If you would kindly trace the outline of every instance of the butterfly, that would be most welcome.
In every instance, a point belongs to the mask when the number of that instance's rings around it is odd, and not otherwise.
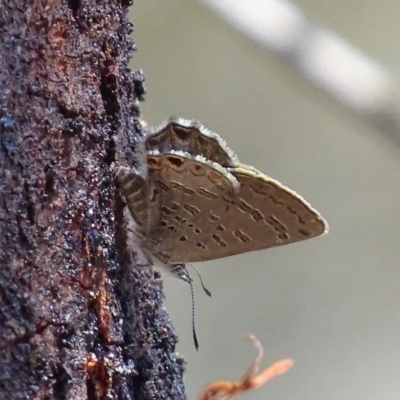
[[[295,192],[251,166],[243,164],[220,136],[203,127],[199,122],[171,117],[167,122],[147,134],[144,143],[147,161],[147,177],[130,168],[119,167],[118,178],[130,212],[141,232],[144,247],[164,263],[169,266],[221,258],[241,253],[279,246],[315,237],[327,232],[328,226],[322,216]]]
[[[170,272],[190,285],[192,294],[193,336],[196,349],[198,345],[194,323],[194,299],[192,281],[186,269],[186,263],[211,260],[247,252],[265,249],[316,237],[328,231],[328,225],[322,216],[295,192],[251,166],[243,164],[220,136],[212,132],[196,121],[171,117],[167,122],[156,128],[150,129],[142,143],[145,154],[145,174],[134,168],[120,166],[116,174],[131,215],[136,225],[136,234],[141,238],[142,246],[165,265]],[[210,295],[201,280],[204,291]]]

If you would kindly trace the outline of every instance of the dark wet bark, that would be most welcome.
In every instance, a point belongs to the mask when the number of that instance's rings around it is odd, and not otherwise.
[[[182,379],[183,363],[174,353],[176,338],[168,317],[162,307],[163,295],[145,270],[134,268],[126,246],[121,202],[113,178],[112,166],[116,161],[128,165],[136,162],[135,144],[140,134],[138,101],[143,94],[143,77],[140,72],[132,73],[127,66],[134,45],[129,36],[131,26],[126,17],[127,3],[123,1],[47,0],[32,2],[0,0],[0,326],[0,399],[185,399]]]

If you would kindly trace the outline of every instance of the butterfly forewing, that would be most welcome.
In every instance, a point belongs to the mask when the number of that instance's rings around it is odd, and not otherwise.
[[[172,263],[191,262],[221,257],[225,255],[214,257],[212,253],[221,247],[210,237],[210,227],[217,228],[220,215],[224,214],[229,207],[234,207],[234,199],[238,185],[236,180],[229,172],[215,166],[204,159],[200,160],[177,154],[158,154],[149,156],[149,177],[150,185],[153,189],[153,196],[154,201],[150,201],[150,231],[145,245],[162,261]]]
[[[241,211],[240,218],[241,231],[244,235],[245,242],[243,246],[237,245],[242,249],[236,253],[263,249],[300,241],[321,235],[327,230],[327,224],[320,214],[315,210],[298,194],[253,168],[242,165],[231,171],[240,183],[240,189],[236,200],[237,208]],[[246,237],[251,239],[246,242]]]
[[[165,154],[158,154],[149,156],[149,179],[153,188],[153,199],[150,203],[149,215],[151,219],[147,247],[164,262],[174,263],[203,261],[281,245],[306,239],[322,234],[326,227],[324,220],[298,195],[251,167],[242,166],[228,170],[218,170],[205,160],[199,161],[188,156]],[[236,178],[240,185],[236,191],[232,184],[232,175]]]

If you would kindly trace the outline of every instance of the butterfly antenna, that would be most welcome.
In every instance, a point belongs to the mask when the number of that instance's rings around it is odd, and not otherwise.
[[[188,272],[185,264],[181,263],[177,264],[173,264],[169,265],[170,272],[180,279],[186,282],[190,285],[192,304],[192,329],[194,344],[197,351],[199,348],[199,343],[197,337],[195,325],[195,304],[194,291],[193,287],[192,280]],[[204,292],[211,294],[203,285]],[[199,272],[195,269],[197,273]]]
[[[212,294],[205,286],[201,276],[199,272],[195,266],[191,264],[189,264],[196,272],[198,276],[202,286],[204,292],[210,297],[212,297]]]
[[[197,351],[199,348],[199,344],[196,332],[195,323],[195,305],[194,292],[193,288],[192,281],[187,281],[190,286],[192,302],[192,329],[194,344]]]

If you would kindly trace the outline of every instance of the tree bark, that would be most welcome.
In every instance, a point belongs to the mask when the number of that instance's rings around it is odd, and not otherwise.
[[[144,92],[142,72],[129,70],[128,61],[135,46],[129,37],[132,27],[126,16],[128,1],[58,0],[27,2],[19,0],[0,0],[0,299],[0,399],[186,399],[182,379],[184,363],[175,353],[176,336],[163,307],[163,295],[148,271],[135,267],[127,247],[123,208],[113,175],[113,164],[128,165],[139,162],[135,144],[141,135],[138,103]]]

